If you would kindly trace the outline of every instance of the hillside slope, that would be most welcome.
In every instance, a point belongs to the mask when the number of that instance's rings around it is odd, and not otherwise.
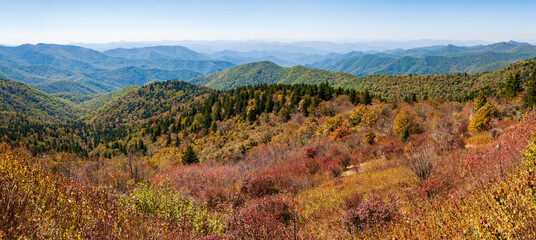
[[[181,81],[174,80],[172,81],[167,81],[150,84],[124,94],[116,100],[110,102],[85,117],[91,122],[98,123],[127,123],[131,124],[157,115],[171,110],[179,105],[189,105],[198,97],[208,93],[213,92],[213,90],[203,87],[197,86]]]
[[[188,82],[198,85],[202,85],[219,90],[226,90],[243,86],[263,84],[273,84],[277,83],[288,84],[300,83],[311,84],[319,84],[328,81],[332,83],[347,81],[356,77],[345,73],[338,73],[299,66],[288,68],[281,67],[271,62],[258,62],[236,66],[220,72],[188,80]]]
[[[15,113],[25,115],[32,119],[54,122],[58,122],[76,119],[80,113],[74,106],[60,99],[34,89],[24,84],[9,80],[0,79],[0,111],[3,111],[2,116],[5,117],[10,113],[11,114]]]
[[[265,83],[270,84],[278,83],[293,84],[301,83],[312,84],[327,82],[333,86],[363,91],[367,89],[374,93],[379,94],[385,97],[398,98],[414,93],[421,97],[426,94],[431,97],[458,98],[480,89],[497,87],[500,82],[504,80],[512,73],[520,72],[523,79],[527,78],[535,64],[536,59],[519,62],[493,72],[477,74],[451,74],[429,75],[375,75],[360,77],[345,73],[314,69],[301,66],[285,68],[269,62],[262,62],[240,65],[221,72],[189,80],[193,84],[202,85],[220,90],[225,90],[238,87]]]

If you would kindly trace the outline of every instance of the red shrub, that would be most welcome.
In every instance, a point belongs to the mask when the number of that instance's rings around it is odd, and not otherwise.
[[[277,192],[278,191],[275,187],[275,182],[273,177],[269,176],[256,176],[254,177],[248,178],[242,183],[241,192],[249,195],[249,196],[258,198],[263,196],[272,194]]]
[[[292,239],[292,233],[291,229],[287,228],[288,221],[291,219],[291,208],[285,203],[275,199],[272,198],[268,199],[263,199],[257,202],[239,210],[228,221],[228,230],[226,234],[226,238],[231,239]]]
[[[320,169],[320,165],[316,159],[307,159],[305,162],[305,168],[307,173],[313,175],[317,173]]]
[[[344,206],[346,210],[348,210],[356,208],[362,203],[362,198],[361,194],[357,193],[354,193],[350,195],[345,197],[344,200],[345,204]]]
[[[334,164],[329,167],[329,170],[330,176],[334,177],[338,177],[340,176],[342,172],[342,168],[339,166]]]
[[[397,158],[403,155],[403,150],[402,146],[396,145],[390,145],[385,147],[384,146],[382,153],[383,151],[383,155],[385,158],[390,160],[394,158]]]
[[[315,158],[318,154],[318,148],[315,148],[311,147],[306,149],[306,157],[309,158]]]
[[[343,222],[347,229],[351,233],[369,227],[386,222],[391,221],[397,214],[397,209],[395,204],[386,204],[381,201],[377,199],[372,199],[359,204],[357,207],[347,210],[343,216]]]

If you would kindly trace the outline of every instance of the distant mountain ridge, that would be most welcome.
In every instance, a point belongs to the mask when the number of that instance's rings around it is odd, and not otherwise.
[[[156,47],[133,48],[130,49],[120,48],[105,51],[102,53],[109,56],[130,59],[140,59],[149,60],[168,59],[191,60],[210,60],[210,58],[199,53],[184,47],[180,46],[154,46]]]
[[[333,71],[340,71],[349,73],[360,76],[364,76],[378,74],[397,75],[420,74],[474,73],[497,70],[511,63],[536,57],[536,47],[526,43],[511,42],[507,42],[469,47],[460,47],[452,45],[442,46],[435,46],[405,50],[393,50],[375,54],[366,54],[362,52],[356,52],[351,55],[339,55],[327,60],[305,66]]]
[[[536,47],[527,43],[509,41],[487,45],[466,46],[440,45],[408,49],[397,49],[382,51],[352,51],[344,54],[338,53],[328,53],[314,48],[316,43],[312,42],[303,46],[279,44],[267,47],[261,42],[252,42],[243,49],[250,49],[258,45],[258,50],[241,52],[228,50],[203,54],[182,46],[160,46],[133,48],[118,48],[100,52],[92,49],[69,45],[48,44],[22,45],[15,47],[0,46],[0,77],[20,81],[50,94],[67,93],[86,95],[107,93],[129,85],[142,85],[155,81],[176,79],[186,81],[193,78],[222,71],[237,65],[269,61],[284,67],[293,67],[304,65],[311,68],[348,73],[359,76],[386,75],[469,73],[492,72],[515,62],[536,57]],[[227,86],[227,84],[213,82],[214,87]],[[230,43],[223,41],[223,47]]]
[[[201,54],[186,48],[177,46],[165,46],[137,49],[120,49],[108,51],[104,53],[95,50],[69,45],[45,44],[27,44],[14,47],[8,47],[0,46],[0,76],[25,83],[49,93],[67,92],[81,94],[90,94],[110,92],[128,85],[142,85],[157,80],[165,80],[176,79],[183,80],[219,71],[235,65],[229,62],[221,61],[213,61]]]

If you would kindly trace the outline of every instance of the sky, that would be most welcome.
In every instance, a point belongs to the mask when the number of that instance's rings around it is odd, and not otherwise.
[[[203,40],[245,40],[290,41],[310,41],[323,40],[339,42],[351,42],[385,40],[404,41],[424,39],[451,40],[481,40],[491,42],[506,41],[510,40],[536,42],[536,0],[327,0],[271,0],[267,1],[253,0],[194,0],[190,1],[174,0],[93,0],[89,1],[67,0],[0,0],[0,44],[15,45],[26,43],[104,43],[122,41]]]

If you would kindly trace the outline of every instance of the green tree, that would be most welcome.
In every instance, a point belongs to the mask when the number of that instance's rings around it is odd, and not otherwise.
[[[429,99],[429,97],[427,93],[425,93],[422,99],[424,100],[422,101],[425,101]]]
[[[368,88],[365,88],[363,95],[361,99],[361,100],[364,105],[368,105],[372,103],[372,96],[369,91]]]
[[[196,154],[191,145],[188,145],[186,148],[185,152],[183,153],[182,160],[183,164],[187,164],[198,163],[199,161],[199,160]]]
[[[401,135],[401,140],[402,142],[406,142],[409,137],[410,134],[409,129],[408,127],[405,127],[402,132]]]
[[[535,65],[532,75],[527,83],[526,88],[524,99],[524,103],[523,106],[527,108],[531,108],[536,107],[536,67]]]
[[[521,76],[519,72],[514,73],[516,74],[512,74],[507,78],[505,86],[505,94],[506,96],[511,98],[516,97],[518,93],[523,91]]]
[[[411,101],[415,102],[419,102],[417,100],[417,97],[415,93],[413,93],[411,99]]]

